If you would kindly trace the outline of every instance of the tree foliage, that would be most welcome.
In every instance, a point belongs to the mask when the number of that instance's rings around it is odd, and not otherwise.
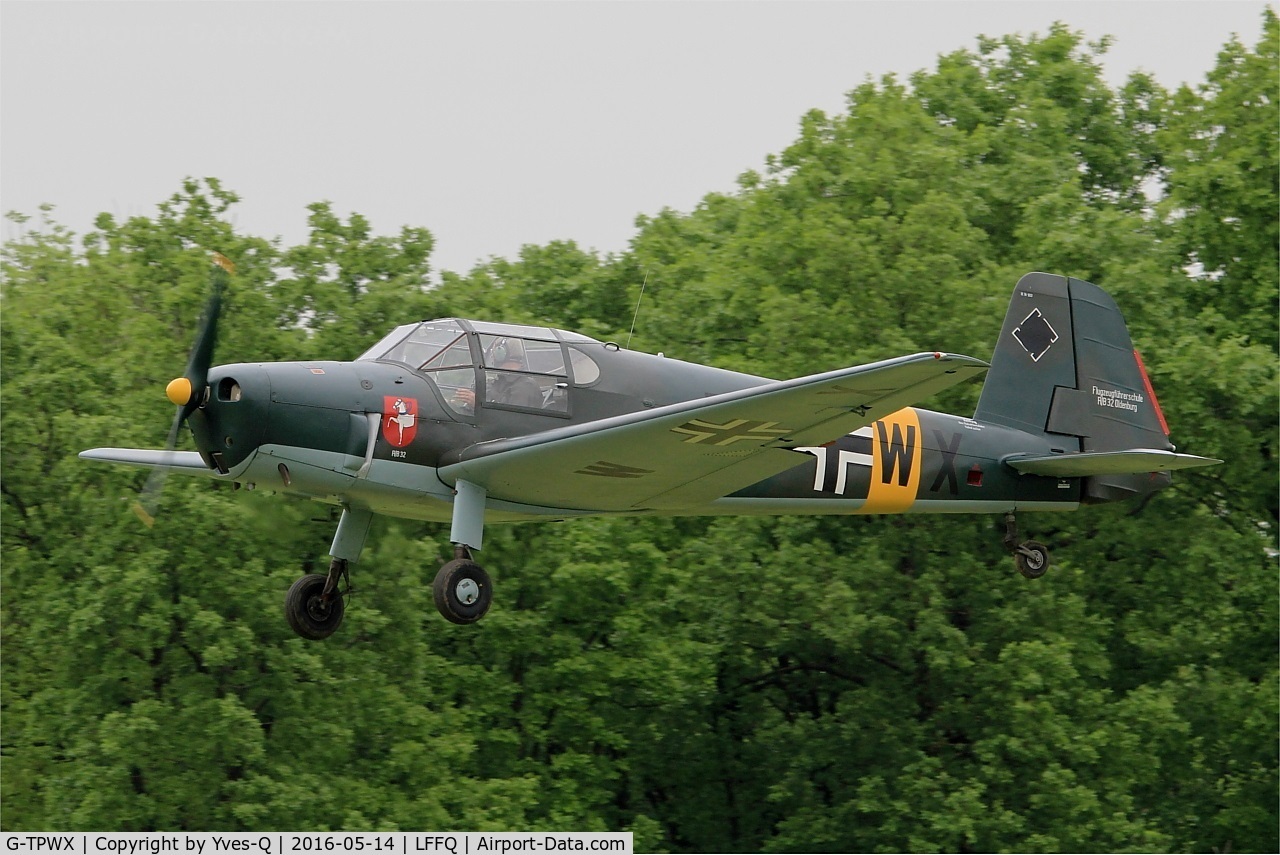
[[[292,247],[235,232],[228,219],[237,196],[213,179],[189,180],[150,217],[102,218],[79,240],[45,213],[4,248],[0,407],[3,436],[3,759],[3,829],[632,829],[639,849],[676,851],[1277,850],[1277,605],[1276,576],[1278,20],[1268,11],[1255,49],[1232,40],[1203,84],[1169,93],[1144,74],[1112,89],[1098,66],[1105,48],[1058,24],[1042,36],[983,39],[909,78],[867,81],[850,92],[844,113],[804,115],[795,141],[728,194],[710,194],[692,211],[641,216],[629,251],[606,258],[562,241],[430,280],[431,234],[418,227],[379,237],[365,218],[311,205],[308,242]],[[1012,575],[991,518],[600,519],[489,530],[484,553],[498,590],[494,612],[476,627],[456,627],[437,618],[428,591],[446,539],[437,526],[379,519],[355,574],[358,589],[341,633],[320,644],[293,638],[278,613],[284,590],[323,558],[334,524],[318,507],[197,483],[169,483],[157,526],[143,530],[127,509],[145,475],[81,463],[75,453],[96,445],[160,446],[172,412],[158,391],[182,363],[204,300],[206,253],[214,247],[235,260],[218,361],[352,358],[398,322],[452,314],[545,323],[625,342],[643,288],[634,346],[779,378],[928,348],[985,355],[997,333],[1012,282],[1032,268],[1083,277],[1106,287],[1123,306],[1181,446],[1228,462],[1184,477],[1149,502],[1025,520],[1056,548],[1056,569],[1034,584]],[[976,387],[943,395],[937,408],[970,411]]]

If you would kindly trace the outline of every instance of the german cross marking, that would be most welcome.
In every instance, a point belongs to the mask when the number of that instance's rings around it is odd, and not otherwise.
[[[699,419],[695,419],[671,430],[675,433],[686,435],[685,443],[703,443],[716,446],[727,446],[739,441],[762,442],[776,439],[790,432],[790,429],[776,427],[778,422],[752,421],[744,419],[731,420],[723,424],[714,424]]]

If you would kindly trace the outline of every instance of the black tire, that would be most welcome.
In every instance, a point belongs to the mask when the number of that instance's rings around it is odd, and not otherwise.
[[[476,622],[487,613],[492,601],[492,585],[488,574],[481,566],[469,559],[460,558],[449,561],[440,568],[433,583],[434,600],[439,613],[452,623],[464,625]]]
[[[1043,576],[1047,571],[1051,562],[1048,548],[1043,544],[1033,541],[1028,541],[1021,545],[1014,555],[1015,566],[1020,574],[1029,579],[1037,579]]]
[[[334,592],[327,600],[322,596],[327,577],[319,574],[309,574],[297,580],[291,587],[285,596],[285,615],[290,626],[299,636],[311,640],[321,640],[333,634],[342,622],[344,614],[344,602],[342,597]]]

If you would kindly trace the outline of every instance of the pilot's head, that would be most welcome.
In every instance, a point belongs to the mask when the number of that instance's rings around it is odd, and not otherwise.
[[[524,350],[523,343],[517,340],[503,338],[498,340],[493,346],[489,363],[505,370],[527,370],[527,363]]]

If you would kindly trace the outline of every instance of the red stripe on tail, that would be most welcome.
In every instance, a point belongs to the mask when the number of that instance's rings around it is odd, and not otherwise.
[[[1161,427],[1166,437],[1169,437],[1169,429],[1160,405],[1142,359],[1136,348],[1133,352],[1146,391],[1151,401],[1158,419]]]

